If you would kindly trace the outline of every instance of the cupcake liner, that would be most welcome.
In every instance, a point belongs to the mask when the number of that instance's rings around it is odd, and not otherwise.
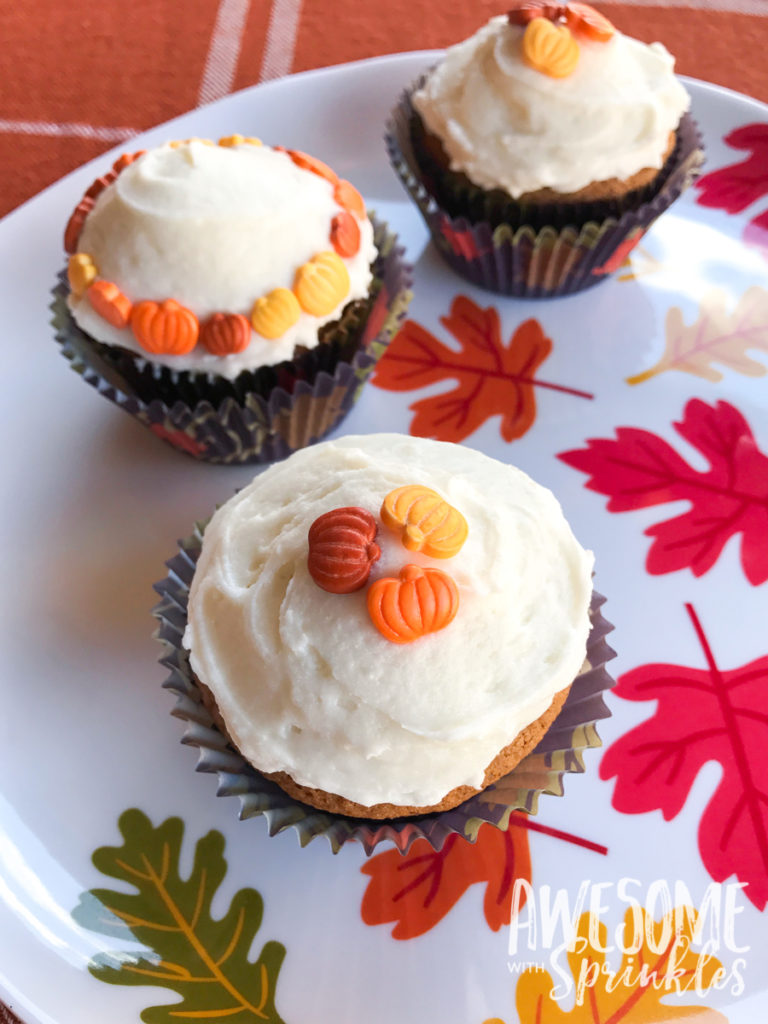
[[[704,160],[703,144],[694,119],[687,113],[681,120],[674,150],[653,185],[628,193],[624,199],[584,203],[519,204],[499,190],[485,191],[452,172],[444,173],[419,141],[420,132],[413,127],[420,122],[410,99],[424,77],[405,90],[387,125],[385,139],[391,164],[420,211],[441,256],[458,275],[483,288],[506,295],[531,298],[565,296],[591,287],[615,272],[659,215],[665,211],[698,176]]]
[[[233,382],[211,376],[175,371],[160,367],[123,350],[97,342],[79,329],[65,302],[69,289],[64,272],[53,290],[52,321],[62,353],[76,372],[105,397],[146,425],[158,437],[197,459],[217,463],[265,463],[285,458],[294,451],[317,441],[334,429],[351,409],[361,389],[403,319],[411,298],[412,268],[403,261],[403,250],[385,224],[372,217],[378,255],[373,265],[373,280],[369,301],[348,305],[321,345],[298,354],[294,360],[240,374]]]
[[[537,747],[506,776],[452,810],[404,818],[379,821],[328,813],[296,800],[250,765],[217,727],[205,704],[181,640],[186,626],[189,590],[201,548],[205,522],[200,522],[190,536],[179,542],[180,552],[166,563],[169,575],[154,586],[161,599],[152,611],[159,623],[156,634],[164,650],[161,662],[170,672],[163,685],[177,696],[172,714],[187,723],[181,742],[199,748],[198,771],[218,774],[217,796],[238,796],[241,820],[260,815],[266,817],[270,836],[294,827],[302,847],[319,835],[325,836],[335,854],[346,841],[360,841],[368,856],[378,844],[389,839],[404,854],[416,838],[424,838],[438,851],[450,834],[458,834],[473,842],[483,822],[506,828],[513,810],[536,814],[540,792],[563,795],[563,774],[584,771],[583,751],[602,745],[595,724],[610,715],[601,694],[614,684],[604,665],[614,654],[604,638],[613,628],[600,611],[605,599],[594,591],[590,609],[591,627],[584,666],[573,683],[563,708]]]

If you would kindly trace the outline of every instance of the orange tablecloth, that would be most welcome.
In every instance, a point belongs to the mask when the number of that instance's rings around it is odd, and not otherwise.
[[[140,3],[82,0],[38,0],[34,5],[0,4],[0,216],[69,171],[134,134],[227,93],[292,72],[411,49],[442,47],[468,35],[487,18],[504,10],[504,2],[448,0],[390,0],[385,4],[343,0],[187,0],[182,7],[164,0],[144,0]],[[655,5],[639,0],[634,3],[603,3],[617,27],[644,40],[661,40],[677,56],[677,71],[735,89],[768,102],[768,0],[693,0]]]
[[[8,212],[69,171],[142,130],[239,89],[297,71],[413,49],[442,47],[469,35],[490,16],[505,10],[503,2],[450,0],[395,0],[374,4],[351,0],[200,0],[189,0],[182,6],[162,0],[128,4],[114,0],[67,0],[39,0],[33,5],[5,3],[0,10],[0,216]],[[601,4],[619,29],[647,41],[660,40],[676,55],[678,72],[732,88],[768,102],[768,0],[692,0],[676,3],[618,3],[606,0]],[[0,1024],[17,1024],[15,1017],[0,1004]]]

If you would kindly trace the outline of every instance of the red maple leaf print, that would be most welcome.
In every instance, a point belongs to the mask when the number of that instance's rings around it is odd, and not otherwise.
[[[696,777],[705,762],[717,760],[724,773],[702,816],[698,832],[698,843],[704,866],[714,880],[720,882],[735,873],[740,881],[747,882],[746,895],[760,911],[768,901],[768,714],[765,697],[768,687],[768,655],[729,672],[720,669],[693,606],[685,605],[704,656],[706,669],[666,664],[646,664],[620,677],[613,693],[630,701],[659,701],[654,715],[616,741],[606,752],[599,767],[602,779],[617,778],[612,800],[615,809],[630,814],[661,810],[666,821],[675,817],[683,807]]]
[[[768,579],[768,457],[759,450],[747,421],[731,404],[721,401],[712,407],[695,398],[687,403],[682,421],[673,424],[678,433],[705,456],[711,468],[702,472],[689,465],[667,441],[647,430],[629,427],[616,428],[616,439],[589,439],[587,448],[560,453],[559,459],[590,476],[587,488],[610,497],[606,508],[612,512],[628,511],[685,499],[691,503],[688,511],[650,527],[644,533],[654,538],[646,560],[647,571],[655,576],[689,567],[696,577],[705,574],[715,563],[728,539],[741,534],[741,563],[747,579],[755,586]]]
[[[487,824],[480,828],[476,843],[470,843],[455,833],[448,837],[440,851],[434,851],[425,840],[416,840],[405,856],[395,849],[375,856],[360,869],[371,878],[364,895],[361,907],[362,920],[369,926],[396,922],[392,934],[395,939],[410,939],[429,931],[447,914],[471,885],[485,882],[484,914],[490,928],[496,932],[510,921],[512,891],[515,878],[521,877],[530,882],[531,866],[527,832],[511,825],[506,831]]]
[[[591,399],[592,394],[536,379],[535,374],[553,348],[537,319],[530,319],[519,325],[507,347],[501,342],[499,314],[494,307],[482,308],[466,296],[454,297],[449,315],[441,318],[441,322],[459,342],[459,351],[444,345],[416,321],[406,321],[377,365],[373,379],[374,384],[385,390],[406,391],[423,387],[448,379],[457,380],[455,389],[415,402],[410,408],[416,413],[410,426],[410,434],[456,442],[464,440],[493,415],[501,415],[501,435],[508,443],[524,435],[536,418],[535,386],[544,387]]]
[[[739,127],[724,137],[725,143],[733,148],[750,151],[748,158],[740,163],[731,164],[702,176],[694,186],[701,192],[696,201],[701,205],[724,210],[731,214],[741,212],[755,201],[768,193],[768,123],[754,123]]]

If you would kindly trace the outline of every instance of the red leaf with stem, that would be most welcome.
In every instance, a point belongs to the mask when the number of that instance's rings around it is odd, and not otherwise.
[[[612,744],[601,761],[600,774],[603,779],[617,778],[612,805],[624,814],[661,810],[666,821],[672,819],[682,810],[698,772],[707,761],[717,760],[724,773],[701,818],[697,841],[704,865],[713,879],[720,883],[735,873],[740,881],[747,882],[746,895],[761,911],[768,900],[768,712],[765,697],[768,687],[768,655],[731,671],[719,668],[708,639],[692,604],[685,608],[700,645],[706,669],[666,664],[647,664],[621,676],[613,693],[632,701],[659,701],[654,715]]]

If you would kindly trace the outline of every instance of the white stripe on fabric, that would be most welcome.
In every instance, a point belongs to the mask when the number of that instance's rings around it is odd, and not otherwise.
[[[289,74],[292,68],[301,9],[301,0],[273,0],[267,34],[260,76],[260,81],[272,80]]]
[[[210,43],[198,96],[198,105],[206,104],[221,98],[231,92],[237,68],[245,26],[250,6],[250,0],[220,0],[215,24]]]
[[[683,0],[679,3],[667,3],[663,0],[600,0],[598,5],[622,4],[628,6],[668,7],[675,10],[683,18],[687,9],[693,9],[764,16],[768,16],[768,0]]]
[[[76,137],[105,142],[116,142],[130,138],[139,134],[139,129],[123,127],[101,127],[78,123],[59,123],[9,120],[0,119],[0,133],[12,133],[26,135]]]

